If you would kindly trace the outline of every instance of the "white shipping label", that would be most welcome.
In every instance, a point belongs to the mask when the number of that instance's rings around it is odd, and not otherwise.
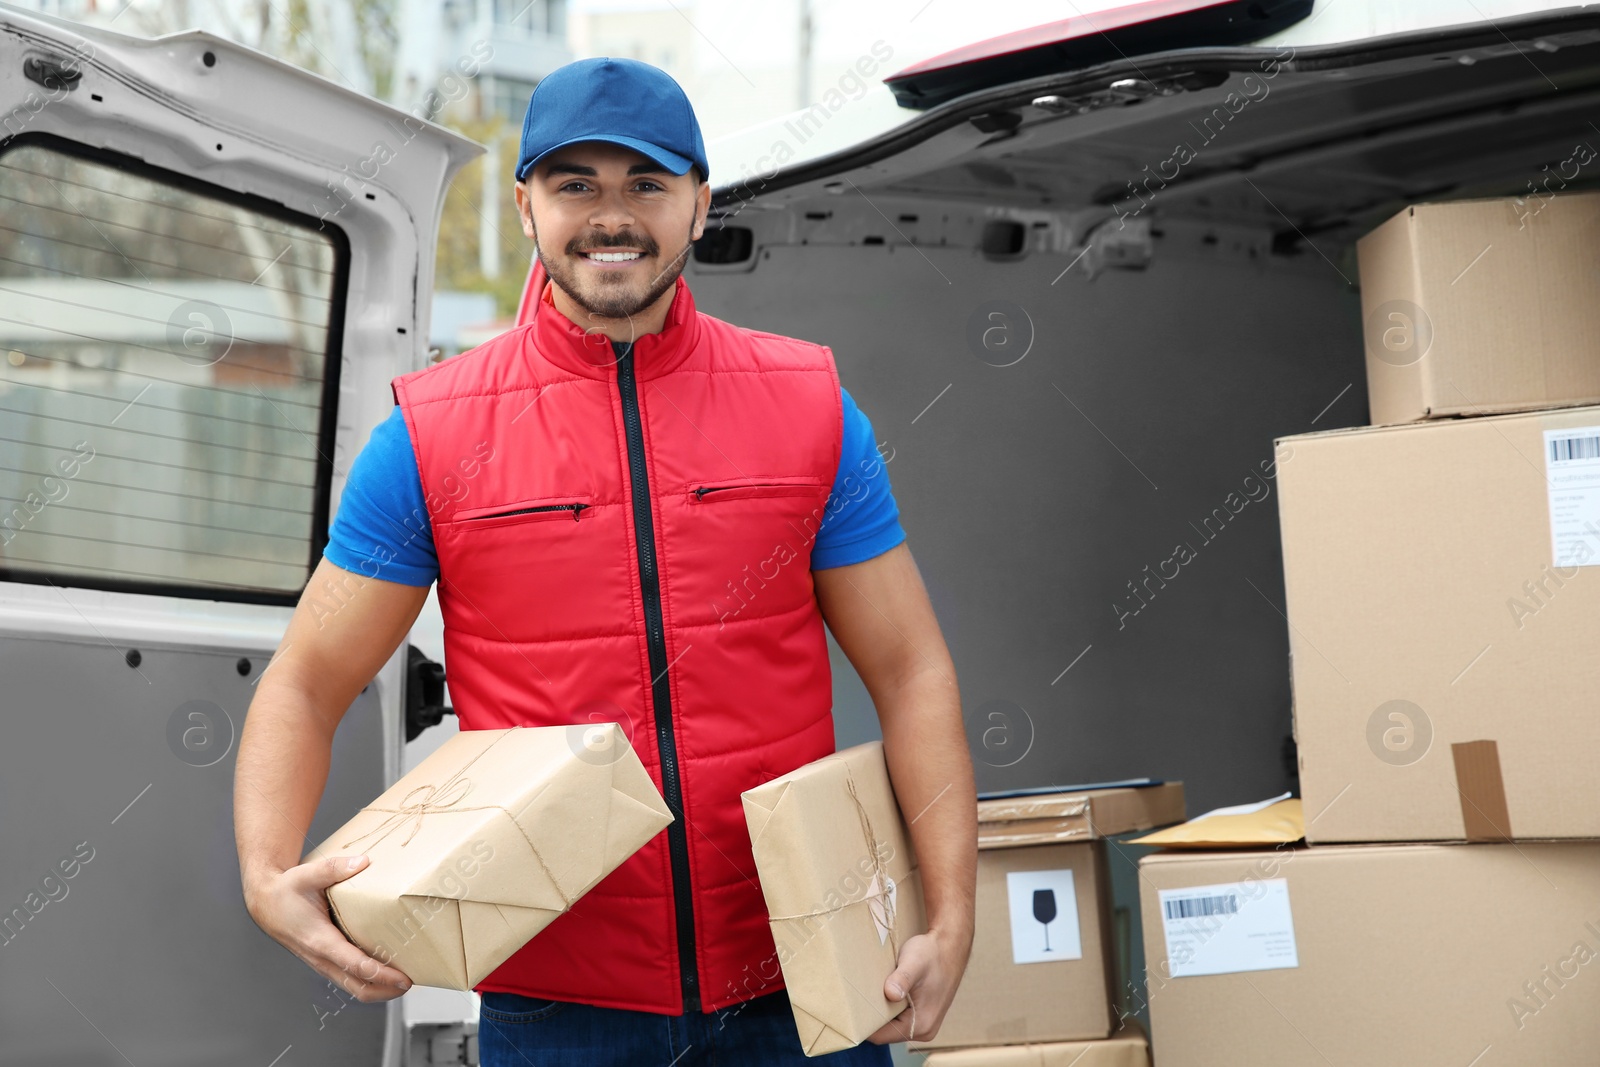
[[[1201,886],[1159,892],[1170,973],[1174,978],[1299,967],[1287,882],[1284,878],[1259,881]]]
[[[1555,567],[1600,566],[1600,425],[1543,431],[1552,547],[1552,562]]]
[[[1081,959],[1082,953],[1074,877],[1072,869],[1006,872],[1013,962],[1019,964]]]

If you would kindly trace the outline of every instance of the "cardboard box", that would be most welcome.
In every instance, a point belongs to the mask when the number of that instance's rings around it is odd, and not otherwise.
[[[1149,1045],[1146,1036],[1130,1019],[1124,1030],[1106,1040],[979,1047],[938,1052],[929,1055],[923,1067],[1150,1067]]]
[[[1371,420],[1376,425],[1443,416],[1509,412],[1600,402],[1600,303],[1593,299],[1594,278],[1600,267],[1600,194],[1584,193],[1522,199],[1503,198],[1411,205],[1357,243]]]
[[[1185,812],[1182,782],[1138,787],[1121,787],[979,800],[979,852],[974,946],[962,984],[936,1038],[909,1044],[911,1049],[1103,1039],[1112,1032],[1113,986],[1109,925],[1110,895],[1104,837],[1181,821]],[[1047,928],[1034,917],[1028,882],[1057,886],[1057,915]],[[1023,951],[1019,941],[1037,930],[1075,947],[1075,954],[1053,959],[1041,951]],[[1075,907],[1061,909],[1066,877],[1071,879]]]
[[[978,800],[978,847],[982,849],[1085,840],[1182,822],[1186,816],[1182,782],[1168,782],[1136,787],[1118,787]]]
[[[1600,461],[1580,457],[1600,454],[1600,407],[1326,432],[1279,439],[1277,467],[1294,713],[1308,842],[1600,838],[1600,777],[1593,769],[1600,742]]]
[[[937,1035],[930,1041],[911,1041],[914,1050],[967,1046],[1103,1039],[1112,1032],[1114,1003],[1109,922],[1109,877],[1103,840],[1063,844],[981,850],[978,859],[974,945],[963,980]],[[1036,892],[1049,894],[1036,902]]]
[[[881,742],[871,742],[834,753],[742,794],[754,857],[785,984],[805,1054],[813,1056],[856,1046],[908,1006],[907,1000],[890,1001],[883,996],[883,984],[896,965],[899,949],[909,938],[927,929],[916,855],[891,786]]]
[[[1428,1065],[1528,1067],[1595,1062],[1600,1030],[1600,844],[1567,842],[1523,845],[1425,845],[1337,846],[1243,852],[1154,854],[1141,861],[1141,901],[1154,1051],[1160,1067],[1325,1067],[1329,1064],[1393,1067]]]
[[[307,862],[330,855],[368,855],[368,866],[327,890],[334,920],[352,942],[375,959],[392,964],[418,985],[470,990],[673,820],[619,725],[607,724],[463,731],[453,736],[311,852]]]

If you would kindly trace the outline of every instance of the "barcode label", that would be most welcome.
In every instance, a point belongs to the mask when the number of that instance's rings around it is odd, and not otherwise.
[[[1236,914],[1239,909],[1237,895],[1171,899],[1165,902],[1166,918],[1171,919],[1183,919],[1221,915]]]
[[[1600,566],[1600,426],[1569,426],[1543,431],[1546,454],[1546,473],[1551,541],[1552,563],[1556,568],[1573,568],[1581,566]]]
[[[1570,437],[1552,437],[1548,439],[1549,457],[1552,462],[1595,459],[1600,458],[1600,436],[1574,436]]]
[[[1159,891],[1167,953],[1167,967],[1173,978],[1181,978],[1298,967],[1298,957],[1287,882],[1283,878],[1198,886]]]

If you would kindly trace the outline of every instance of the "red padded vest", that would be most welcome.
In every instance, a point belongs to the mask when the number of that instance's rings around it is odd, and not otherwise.
[[[637,338],[630,360],[618,362],[606,337],[587,333],[535,294],[530,321],[471,351],[393,381],[415,449],[439,564],[438,589],[450,693],[462,730],[619,720],[659,790],[680,816],[482,982],[477,989],[668,1014],[720,1008],[782,987],[739,793],[834,751],[829,656],[810,569],[811,550],[839,464],[843,415],[836,369],[828,347],[737,327],[698,312],[681,275],[662,331]],[[536,269],[529,294],[543,293],[543,271]]]

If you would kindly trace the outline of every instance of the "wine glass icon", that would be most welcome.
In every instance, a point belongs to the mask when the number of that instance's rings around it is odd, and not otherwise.
[[[1056,898],[1054,889],[1036,889],[1033,894],[1033,914],[1035,919],[1043,924],[1045,928],[1045,942],[1044,951],[1051,951],[1048,939],[1048,926],[1058,915]]]

